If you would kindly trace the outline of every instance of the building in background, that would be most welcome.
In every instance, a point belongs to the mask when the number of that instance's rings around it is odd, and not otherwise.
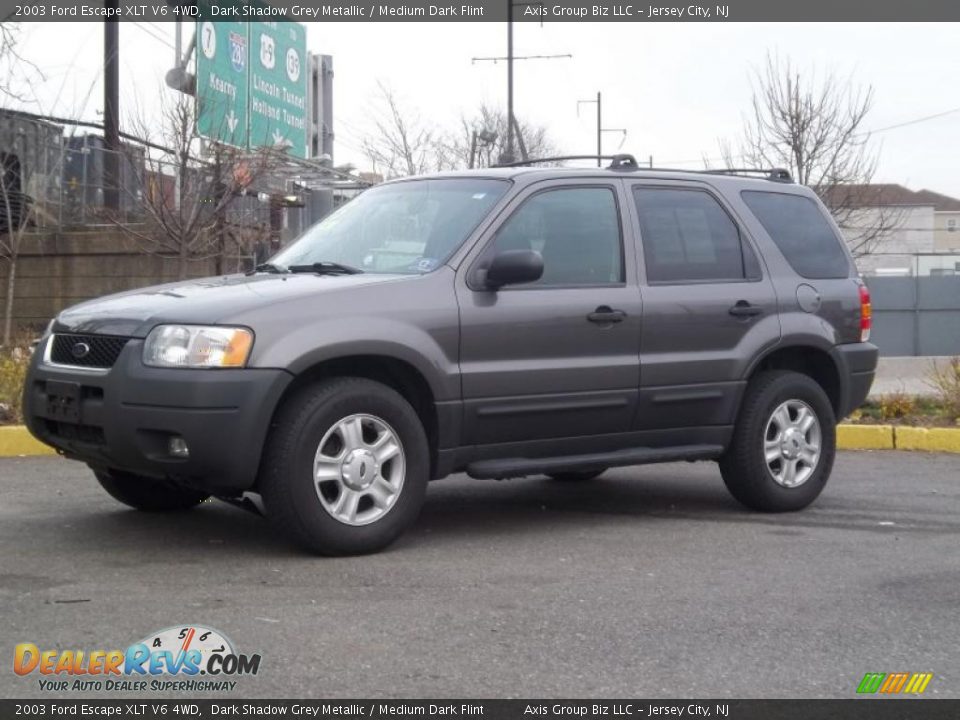
[[[845,207],[843,231],[850,246],[858,248],[857,266],[864,275],[960,275],[960,200],[928,190],[915,191],[898,184],[836,185],[829,194],[830,204]]]

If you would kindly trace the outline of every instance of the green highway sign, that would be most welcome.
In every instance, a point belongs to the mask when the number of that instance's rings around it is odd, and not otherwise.
[[[211,140],[247,149],[268,146],[285,147],[292,156],[307,157],[307,59],[305,26],[294,22],[239,22],[203,21],[197,23],[197,122],[199,134]]]
[[[251,22],[250,27],[251,62],[250,67],[250,119],[249,142],[251,147],[278,145],[289,145],[289,152],[295,156],[307,157],[307,85],[306,34],[305,27],[296,22]]]

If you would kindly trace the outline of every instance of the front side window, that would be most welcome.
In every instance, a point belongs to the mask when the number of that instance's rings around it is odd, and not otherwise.
[[[815,202],[809,198],[799,195],[761,191],[743,191],[741,195],[745,203],[758,219],[793,269],[803,277],[814,279],[839,278],[848,277],[850,270],[849,261],[835,232]]]
[[[418,274],[431,271],[447,260],[477,226],[509,188],[509,183],[501,180],[466,178],[444,178],[393,183],[369,189],[309,229],[298,240],[271,259],[271,263],[284,267],[332,262],[351,266],[370,273]]]
[[[759,267],[749,247],[743,244],[737,226],[717,201],[708,193],[698,190],[655,188],[634,188],[634,195],[639,221],[648,282],[670,283],[708,281],[737,281],[759,276]]]
[[[494,246],[496,252],[521,249],[540,251],[544,262],[544,273],[540,280],[528,285],[551,286],[603,285],[623,283],[622,245],[617,203],[611,188],[578,188],[551,189],[532,196],[505,222],[496,235]]]

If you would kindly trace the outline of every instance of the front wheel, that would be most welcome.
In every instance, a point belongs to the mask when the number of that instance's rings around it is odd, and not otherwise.
[[[258,485],[271,521],[305,548],[324,555],[353,555],[379,551],[390,544],[415,521],[424,500],[429,473],[429,452],[425,433],[417,413],[403,397],[389,387],[367,379],[346,377],[321,382],[303,389],[282,408],[269,439]]]
[[[101,485],[113,498],[135,509],[147,512],[172,512],[190,509],[210,497],[207,493],[178,486],[168,482],[119,471],[112,470],[107,472],[94,471],[95,477]]]
[[[720,461],[720,469],[727,488],[736,499],[749,508],[766,512],[786,512],[804,509],[820,495],[831,473],[835,455],[836,420],[830,402],[821,386],[808,376],[790,371],[766,371],[752,380],[746,390],[730,447]]]

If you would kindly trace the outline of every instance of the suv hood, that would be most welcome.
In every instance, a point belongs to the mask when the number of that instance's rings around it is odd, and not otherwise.
[[[354,275],[322,275],[305,273],[301,274],[277,274],[235,275],[190,280],[132,290],[84,302],[62,311],[56,319],[53,331],[92,334],[107,334],[142,338],[157,324],[168,322],[190,324],[215,324],[248,310],[258,309],[276,303],[321,295],[354,287],[414,279],[417,275],[360,274]]]

